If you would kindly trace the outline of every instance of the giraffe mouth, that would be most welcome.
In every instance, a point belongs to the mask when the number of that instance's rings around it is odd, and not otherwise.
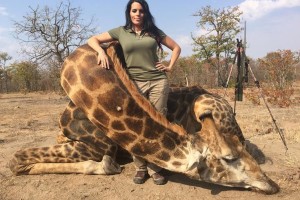
[[[280,191],[280,187],[275,182],[269,178],[265,176],[265,178],[268,180],[263,182],[257,183],[257,182],[253,184],[255,186],[250,187],[251,190],[257,192],[257,193],[261,193],[269,195],[277,193]]]

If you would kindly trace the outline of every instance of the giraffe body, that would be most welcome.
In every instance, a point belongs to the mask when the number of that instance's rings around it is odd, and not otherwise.
[[[16,174],[61,173],[109,174],[120,173],[120,166],[114,161],[118,145],[133,154],[171,171],[183,173],[195,179],[229,186],[250,188],[268,193],[275,193],[279,190],[278,186],[263,173],[259,166],[243,146],[244,138],[240,129],[234,118],[230,105],[223,99],[214,95],[199,87],[183,88],[172,89],[169,97],[167,119],[155,110],[149,102],[139,94],[122,67],[122,56],[119,45],[112,45],[106,49],[113,65],[111,70],[102,69],[96,63],[96,53],[86,45],[79,48],[66,59],[62,72],[62,85],[72,102],[68,106],[61,118],[60,122],[63,134],[68,138],[67,142],[50,147],[37,148],[18,151],[10,163],[11,170]]]

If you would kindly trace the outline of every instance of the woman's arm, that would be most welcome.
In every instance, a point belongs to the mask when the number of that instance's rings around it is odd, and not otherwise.
[[[105,52],[100,45],[107,42],[111,42],[115,40],[110,36],[111,35],[107,32],[105,32],[103,33],[98,35],[92,36],[92,37],[88,39],[88,45],[92,48],[98,53],[97,64],[101,65],[101,67],[109,69],[109,61],[107,56]]]
[[[158,62],[156,66],[158,70],[167,71],[167,72],[171,71],[181,52],[181,48],[180,47],[173,39],[168,36],[167,36],[163,38],[162,43],[164,45],[169,48],[172,52],[171,58],[168,66],[164,66],[161,62]]]

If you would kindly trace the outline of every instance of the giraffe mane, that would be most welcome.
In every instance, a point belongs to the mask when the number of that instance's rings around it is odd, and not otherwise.
[[[184,128],[174,123],[169,122],[166,117],[157,111],[145,97],[143,97],[137,89],[133,82],[130,80],[128,75],[124,69],[125,65],[125,64],[121,47],[117,42],[113,42],[108,45],[107,49],[107,53],[110,57],[113,64],[113,67],[118,77],[128,90],[128,91],[132,96],[136,102],[142,109],[148,113],[150,117],[158,123],[174,132],[179,134],[180,135],[187,135],[187,133]]]

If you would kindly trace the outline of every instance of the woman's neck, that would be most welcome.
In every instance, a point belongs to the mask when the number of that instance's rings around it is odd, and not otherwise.
[[[141,33],[142,29],[142,27],[140,26],[135,26],[135,24],[132,28],[134,32],[139,33]]]

